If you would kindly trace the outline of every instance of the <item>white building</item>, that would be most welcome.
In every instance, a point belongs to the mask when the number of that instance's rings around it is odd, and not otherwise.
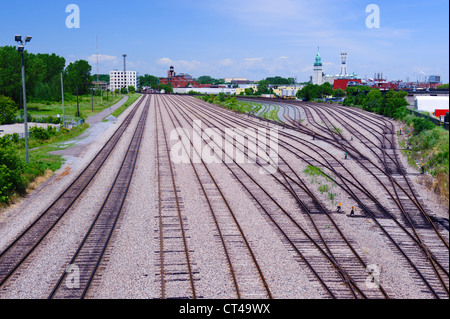
[[[126,71],[126,73],[123,72],[125,71],[119,71],[115,70],[110,72],[110,89],[111,91],[115,91],[117,89],[121,90],[120,89],[124,87],[129,88],[127,87],[132,86],[137,89],[137,72],[135,71]]]
[[[417,111],[425,111],[431,113],[435,113],[436,111],[443,110],[448,110],[449,108],[449,97],[447,96],[416,96],[415,98],[414,109]]]
[[[324,83],[323,78],[323,66],[319,52],[318,50],[314,65],[314,71],[313,84],[317,85],[321,85]]]

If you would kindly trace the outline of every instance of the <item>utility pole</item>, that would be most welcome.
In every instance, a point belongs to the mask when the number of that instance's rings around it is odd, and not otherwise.
[[[63,118],[63,127],[66,128],[65,113],[65,107],[64,94],[63,77],[63,73],[61,73],[61,82],[62,98],[62,102]]]
[[[77,102],[77,115],[78,119],[80,117],[79,104],[79,98],[78,87],[76,88]]]

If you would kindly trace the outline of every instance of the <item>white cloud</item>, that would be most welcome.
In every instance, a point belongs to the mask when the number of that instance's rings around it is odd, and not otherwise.
[[[229,66],[233,64],[234,62],[234,60],[230,59],[226,59],[221,61],[220,60],[220,64],[225,66]]]
[[[194,60],[189,61],[185,60],[173,60],[169,58],[165,57],[166,58],[161,58],[156,61],[157,64],[165,67],[174,66],[175,69],[177,73],[196,72],[200,72],[205,69],[207,69],[207,65],[198,61]]]
[[[102,55],[98,55],[98,61],[99,63],[104,62],[118,63],[118,57],[116,56]],[[90,55],[87,59],[89,63],[96,64],[97,62],[97,54]]]
[[[263,58],[259,57],[261,58],[245,58],[245,61],[248,62],[262,62]]]
[[[156,63],[160,65],[169,65],[173,64],[173,61],[171,59],[167,58],[161,58],[157,60]]]

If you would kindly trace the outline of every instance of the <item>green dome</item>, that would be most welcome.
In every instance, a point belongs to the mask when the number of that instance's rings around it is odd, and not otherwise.
[[[322,66],[321,58],[319,52],[318,52],[316,57],[315,60],[314,66]]]

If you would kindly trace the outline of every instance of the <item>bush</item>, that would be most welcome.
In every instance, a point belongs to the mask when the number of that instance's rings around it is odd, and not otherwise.
[[[10,124],[14,123],[15,117],[17,110],[16,104],[15,103],[11,98],[1,95],[0,96],[0,125],[5,124]]]
[[[414,127],[414,134],[417,135],[424,131],[429,130],[431,130],[436,127],[435,126],[431,121],[427,119],[417,117],[412,120]]]
[[[34,138],[41,140],[47,140],[56,135],[57,131],[55,127],[49,126],[48,125],[47,129],[39,127],[35,127],[31,128],[30,133],[31,131],[31,137]]]
[[[24,163],[19,156],[17,148],[16,148],[8,135],[0,139],[0,203],[7,203],[10,201],[10,197],[14,192],[23,193],[25,190],[25,183],[21,175],[24,167]]]

